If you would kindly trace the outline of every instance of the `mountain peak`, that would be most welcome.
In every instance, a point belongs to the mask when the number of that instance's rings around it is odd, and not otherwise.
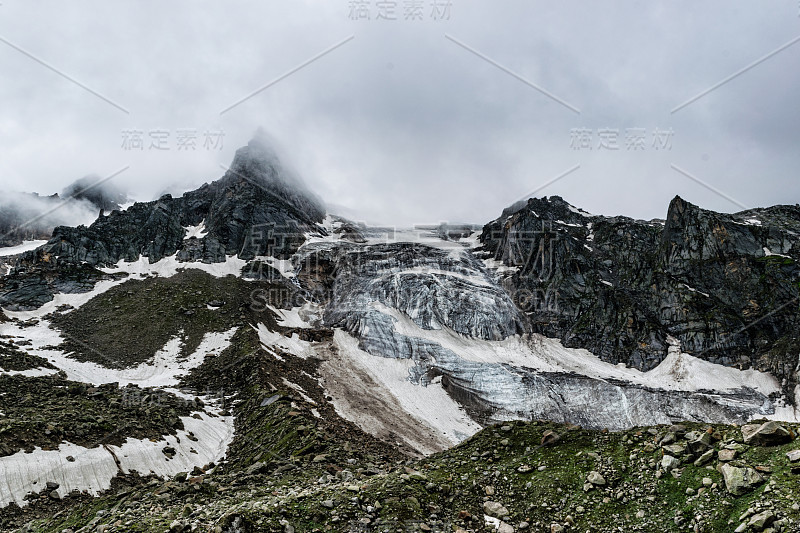
[[[238,182],[245,181],[260,188],[266,193],[279,197],[304,213],[312,220],[316,222],[320,221],[324,218],[326,210],[324,204],[319,197],[310,191],[299,175],[290,168],[282,161],[274,147],[274,143],[264,129],[259,128],[247,145],[237,150],[229,170],[221,181]]]

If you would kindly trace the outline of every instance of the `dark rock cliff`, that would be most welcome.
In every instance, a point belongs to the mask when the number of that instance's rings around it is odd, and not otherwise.
[[[51,299],[54,292],[72,292],[85,290],[104,275],[97,268],[113,266],[121,260],[134,261],[146,256],[152,264],[173,254],[180,261],[224,262],[229,255],[249,260],[260,254],[284,258],[291,256],[305,239],[305,234],[320,231],[316,224],[323,221],[325,210],[322,202],[307,190],[300,180],[284,167],[273,152],[258,135],[245,147],[238,150],[231,167],[222,178],[176,198],[166,195],[155,201],[135,204],[124,211],[117,210],[98,218],[91,226],[57,227],[47,244],[23,256],[12,273],[0,281],[0,306],[15,309],[34,308]],[[74,272],[76,277],[65,283],[55,284],[53,280],[63,278],[62,271]],[[203,225],[199,236],[187,237],[187,228]]]
[[[530,319],[534,330],[561,339],[567,346],[586,348],[610,363],[622,363],[645,371],[654,368],[667,356],[667,335],[677,338],[685,352],[722,365],[765,370],[782,379],[786,396],[793,397],[800,346],[799,318],[800,300],[800,206],[780,206],[725,215],[704,210],[677,197],[670,203],[666,220],[641,221],[623,217],[594,216],[579,211],[558,197],[528,200],[505,211],[501,217],[486,225],[481,236],[485,256],[517,269],[501,281]]]

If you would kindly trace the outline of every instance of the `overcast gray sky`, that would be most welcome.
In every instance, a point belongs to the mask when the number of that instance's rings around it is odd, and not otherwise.
[[[590,212],[644,218],[664,217],[669,200],[677,194],[706,208],[731,212],[747,207],[800,202],[798,182],[800,123],[800,15],[798,0],[731,1],[467,1],[406,1],[294,0],[214,1],[2,0],[0,7],[0,189],[53,193],[86,174],[107,176],[129,166],[113,180],[146,201],[165,190],[182,191],[219,178],[235,153],[261,125],[277,140],[279,149],[314,191],[337,209],[364,221],[400,224],[489,221],[508,205],[536,190],[535,196],[559,195]],[[196,132],[195,149],[177,149]],[[140,130],[144,149],[128,149]],[[277,82],[230,109],[232,105],[272,82]],[[165,150],[151,147],[161,137]]]

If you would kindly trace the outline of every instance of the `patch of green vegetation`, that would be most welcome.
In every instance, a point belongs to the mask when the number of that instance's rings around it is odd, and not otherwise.
[[[757,261],[765,263],[770,267],[775,266],[787,266],[795,264],[795,260],[790,257],[779,255],[770,255],[768,256],[760,257],[755,260]]]
[[[22,450],[30,452],[36,447],[53,450],[65,441],[91,448],[106,444],[121,445],[128,437],[141,439],[148,438],[159,439],[166,434],[173,434],[184,426],[179,418],[203,409],[200,405],[159,389],[143,389],[133,386],[119,388],[116,383],[96,387],[68,380],[63,373],[43,377],[27,377],[19,375],[0,375],[0,456],[10,455]]]
[[[61,348],[72,353],[77,359],[92,361],[111,368],[123,368],[147,361],[172,338],[178,337],[183,341],[182,355],[189,355],[198,347],[205,333],[225,331],[248,322],[266,322],[265,315],[271,315],[271,311],[253,306],[252,291],[264,291],[281,295],[287,294],[285,288],[265,282],[250,282],[231,276],[216,278],[200,270],[187,269],[169,278],[151,278],[127,281],[92,299],[77,310],[63,314],[56,314],[51,317],[53,325],[63,332],[65,340]]]

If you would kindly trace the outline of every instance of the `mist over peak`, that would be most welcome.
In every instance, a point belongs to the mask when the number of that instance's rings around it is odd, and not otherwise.
[[[97,217],[100,211],[112,211],[121,207],[127,200],[127,195],[115,184],[96,175],[88,175],[75,181],[63,189],[62,193],[42,196],[34,192],[0,191],[0,247],[17,246],[25,241],[49,239],[56,226],[75,226],[91,224]]]
[[[237,150],[233,161],[228,171],[221,181],[234,182],[245,181],[287,201],[299,209],[313,214],[313,218],[322,218],[326,211],[325,205],[321,198],[311,191],[296,171],[286,163],[285,158],[279,154],[274,140],[263,128],[259,128],[246,146]]]
[[[97,175],[93,174],[79,179],[72,183],[62,191],[61,196],[66,200],[72,198],[78,200],[86,200],[96,207],[105,211],[112,211],[120,208],[122,204],[126,203],[128,199],[127,193],[113,181],[104,179]]]

